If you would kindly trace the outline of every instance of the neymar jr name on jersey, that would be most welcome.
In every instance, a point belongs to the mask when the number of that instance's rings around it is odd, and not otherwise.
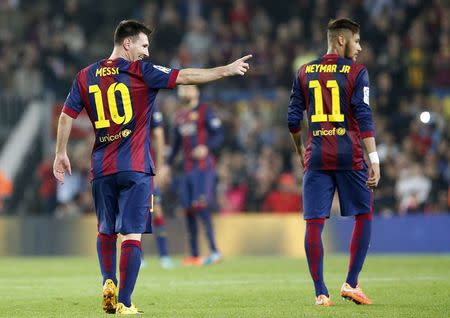
[[[99,76],[118,75],[119,73],[119,67],[104,67],[96,69],[95,75],[96,77]]]
[[[337,69],[337,65],[335,64],[310,64],[312,65],[307,65],[305,69],[305,73],[322,73],[320,72],[329,73],[334,73],[338,71]],[[341,70],[340,68],[339,73],[349,73],[351,68],[349,65],[342,65]]]

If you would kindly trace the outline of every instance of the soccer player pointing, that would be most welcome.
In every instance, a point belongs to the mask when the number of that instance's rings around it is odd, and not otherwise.
[[[53,170],[55,177],[62,183],[66,172],[71,173],[70,163],[66,150],[73,121],[84,107],[92,123],[96,136],[92,154],[92,188],[98,224],[97,250],[103,281],[103,310],[110,313],[125,314],[135,314],[139,312],[131,302],[131,297],[139,271],[141,259],[141,234],[151,229],[146,229],[147,219],[151,217],[149,213],[152,183],[152,176],[156,173],[150,153],[150,125],[155,97],[159,89],[172,89],[178,84],[200,84],[235,75],[244,75],[250,67],[246,61],[252,56],[250,54],[227,65],[208,69],[194,68],[179,70],[158,66],[144,59],[149,56],[149,41],[150,29],[137,21],[126,20],[119,23],[114,33],[114,48],[110,57],[94,63],[78,72],[66,101],[59,120],[56,145],[56,153]],[[117,285],[116,270],[116,243],[117,233],[121,234],[122,240],[119,271],[120,277],[118,300],[116,298]]]
[[[310,272],[314,283],[316,294],[316,304],[326,306],[332,305],[323,276],[323,248],[321,236],[325,221],[329,216],[334,193],[337,188],[342,216],[354,216],[355,220],[350,249],[351,254],[347,278],[341,289],[341,296],[360,304],[371,304],[371,300],[363,293],[358,283],[358,276],[362,268],[370,242],[372,213],[372,189],[376,187],[380,178],[379,158],[376,151],[375,134],[369,102],[369,79],[367,69],[362,65],[356,63],[356,58],[361,51],[359,25],[348,19],[338,19],[328,23],[328,51],[326,55],[302,66],[294,80],[288,110],[288,125],[296,150],[300,157],[305,171],[303,186],[304,217],[306,221],[305,248]],[[300,129],[304,110],[307,114],[308,126],[308,141],[305,149],[302,143]],[[369,156],[370,166],[365,162],[361,145],[361,138]]]

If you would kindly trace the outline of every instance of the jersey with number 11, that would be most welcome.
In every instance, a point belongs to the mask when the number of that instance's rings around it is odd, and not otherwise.
[[[316,170],[359,170],[363,168],[364,159],[361,144],[361,138],[371,137],[375,135],[372,119],[372,114],[369,105],[369,83],[368,72],[363,65],[354,63],[352,60],[340,57],[335,54],[327,54],[321,58],[306,64],[300,68],[294,80],[292,88],[290,102],[288,108],[288,127],[293,134],[299,131],[305,110],[307,114],[308,128],[308,138],[305,155],[305,169]]]
[[[115,60],[104,59],[89,66],[80,71],[73,82],[71,90],[64,104],[63,112],[75,119],[84,107],[85,108],[94,128],[96,137],[92,153],[92,172],[93,178],[109,175],[122,171],[134,171],[155,174],[155,170],[150,151],[150,128],[155,98],[159,89],[171,88],[175,86],[178,70],[162,67],[143,60],[132,62],[120,58]]]

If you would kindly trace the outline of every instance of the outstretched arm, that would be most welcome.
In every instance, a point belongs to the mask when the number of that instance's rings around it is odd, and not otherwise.
[[[71,167],[69,159],[67,155],[67,145],[70,134],[71,128],[72,128],[73,118],[64,113],[61,113],[59,120],[57,132],[57,136],[55,158],[53,168],[53,172],[56,179],[62,183],[64,183],[64,176],[66,171],[71,175]]]
[[[213,68],[206,69],[196,68],[188,68],[180,70],[178,76],[176,80],[176,84],[186,85],[193,84],[201,84],[206,83],[220,79],[225,77],[237,75],[244,75],[247,71],[249,69],[249,65],[246,61],[252,57],[252,55],[247,55],[227,65]]]

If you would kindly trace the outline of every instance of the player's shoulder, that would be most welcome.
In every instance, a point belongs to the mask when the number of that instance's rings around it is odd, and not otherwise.
[[[348,73],[347,74],[349,79],[355,81],[360,77],[360,74],[364,74],[363,72],[367,73],[367,69],[365,65],[363,64],[358,63],[351,59],[344,58],[344,59],[349,67]]]
[[[364,85],[368,85],[369,81],[369,74],[367,69],[365,65],[356,63],[354,63],[354,69],[352,70],[354,81],[354,82],[363,83]]]
[[[359,74],[362,70],[367,70],[366,66],[363,64],[362,64],[352,61],[351,67],[355,73]]]
[[[318,58],[311,60],[308,62],[303,64],[298,68],[297,73],[297,77],[300,78],[301,78],[306,75],[308,69],[313,65],[317,65],[322,64],[323,60],[323,58]]]
[[[298,72],[299,76],[301,72],[304,72],[307,67],[313,65],[317,64],[321,64],[322,62],[322,58],[317,58],[312,60],[311,60],[308,62],[301,65],[298,70]]]
[[[98,67],[98,66],[100,63],[100,61],[96,61],[96,62],[90,64],[82,68],[77,72],[76,77],[78,79],[80,79],[80,77],[85,76],[88,74],[91,69]]]
[[[165,73],[170,73],[171,69],[171,68],[155,64],[148,58],[144,58],[144,59],[136,61],[138,63],[143,67],[150,67],[157,70],[161,71]]]
[[[137,60],[135,62],[141,65],[148,65],[152,66],[154,65],[150,58],[146,57],[145,58]]]
[[[94,62],[84,67],[79,70],[76,76],[76,78],[80,79],[80,77],[86,78],[90,73],[94,73],[95,75],[95,71],[103,66],[103,61],[104,63],[105,59],[103,59]]]

